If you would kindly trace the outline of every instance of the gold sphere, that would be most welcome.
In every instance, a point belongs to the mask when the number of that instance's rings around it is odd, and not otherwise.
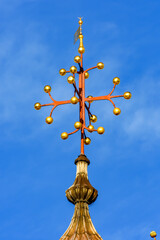
[[[83,22],[80,18],[79,23],[81,26],[83,23]]]
[[[77,104],[79,100],[78,99],[76,96],[73,96],[71,99],[71,103],[73,104]]]
[[[86,80],[89,76],[89,73],[87,72],[85,72],[85,78]]]
[[[49,116],[49,117],[46,118],[46,122],[47,124],[51,124],[53,122],[53,118]]]
[[[64,140],[66,140],[68,137],[68,133],[66,132],[64,132],[61,134],[61,138]]]
[[[75,82],[75,78],[73,76],[69,76],[67,79],[68,83],[73,84]]]
[[[155,231],[151,231],[153,232],[150,232],[150,236],[153,238],[157,236],[156,232]]]
[[[47,84],[44,88],[44,91],[47,93],[51,92],[51,87],[48,85]]]
[[[88,98],[92,98],[94,96],[89,95],[91,96],[86,97]],[[91,101],[87,101],[90,103],[94,102],[93,101],[92,99]]]
[[[84,139],[84,141],[85,145],[89,145],[91,143],[91,139],[88,137]]]
[[[97,68],[99,69],[103,69],[104,68],[104,64],[102,62],[98,62],[100,63],[97,63]]]
[[[125,92],[124,95],[125,100],[126,99],[130,99],[132,95],[131,94],[130,92]]]
[[[75,73],[77,73],[77,68],[75,66],[71,66],[70,68],[70,72],[74,74]]]
[[[84,46],[80,46],[78,49],[78,51],[81,55],[82,54],[86,51],[85,50]]]
[[[91,122],[95,123],[97,120],[97,116],[95,115],[91,115],[90,118]]]
[[[115,107],[113,111],[113,112],[115,115],[119,115],[121,112],[120,108]]]
[[[66,70],[62,68],[63,69],[60,69],[59,73],[62,77],[63,76],[66,74]]]
[[[113,79],[113,83],[117,85],[120,83],[120,78],[116,77],[114,78]]]
[[[91,129],[87,131],[89,132],[93,132],[91,131],[94,130],[94,126],[93,125],[89,125],[88,128]]]
[[[76,56],[75,55],[74,60],[76,63],[80,63],[81,61],[81,57],[80,56]]]
[[[99,134],[103,134],[105,131],[106,130],[102,127],[98,127],[97,131]]]
[[[76,129],[80,129],[82,127],[82,123],[80,122],[75,122],[74,126],[75,126]]]
[[[40,110],[41,109],[41,105],[38,101],[37,103],[35,103],[34,107],[36,110]]]

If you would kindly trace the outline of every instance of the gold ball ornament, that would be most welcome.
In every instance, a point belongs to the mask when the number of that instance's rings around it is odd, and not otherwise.
[[[132,95],[131,94],[130,92],[125,92],[124,95],[125,100],[126,99],[130,99]]]
[[[78,99],[76,96],[73,96],[71,99],[71,103],[73,104],[77,104],[79,100]]]
[[[91,129],[87,131],[89,132],[93,132],[91,131],[94,130],[94,126],[93,125],[89,125],[88,128]]]
[[[66,70],[62,68],[63,69],[60,69],[59,73],[62,77],[63,76],[66,74]]]
[[[75,82],[75,78],[73,76],[69,76],[67,79],[67,80],[69,84],[73,84]]]
[[[103,134],[105,131],[106,130],[102,127],[98,127],[97,131],[99,134]]]
[[[78,51],[81,55],[82,54],[86,51],[85,50],[84,46],[80,46],[78,49]]]
[[[113,79],[113,83],[117,85],[120,83],[120,78],[116,77],[114,78]]]
[[[75,122],[74,126],[75,126],[76,129],[80,129],[82,127],[82,123],[80,122]]]
[[[153,238],[157,236],[156,232],[155,231],[151,231],[153,232],[150,232],[150,236]]]
[[[113,112],[115,115],[119,115],[121,112],[120,108],[115,107],[113,111]]]
[[[79,56],[75,56],[74,59],[75,63],[80,63],[81,61],[81,57]]]
[[[44,91],[47,93],[51,92],[51,87],[48,85],[47,84],[44,88]]]
[[[91,98],[94,97],[90,95],[86,98]],[[94,102],[93,101],[92,99],[91,101],[87,101],[90,103]]]
[[[71,66],[70,68],[70,72],[74,74],[77,73],[77,68],[75,66]]]
[[[79,23],[81,26],[83,23],[83,22],[80,18]]]
[[[53,122],[53,118],[49,116],[49,117],[46,118],[46,122],[47,124],[51,124]]]
[[[84,141],[85,145],[89,145],[91,143],[91,139],[88,137],[84,139]]]
[[[87,72],[85,72],[85,76],[84,74],[85,79],[89,78],[89,73]]]
[[[97,116],[95,115],[91,115],[90,118],[91,122],[95,123],[97,120]]]
[[[38,101],[37,103],[35,103],[34,107],[36,110],[40,110],[41,109],[41,105]]]
[[[68,137],[68,133],[66,132],[64,132],[61,134],[61,138],[64,140],[66,140]]]
[[[100,63],[97,63],[97,68],[99,69],[103,69],[104,68],[104,64],[102,62],[98,62]]]

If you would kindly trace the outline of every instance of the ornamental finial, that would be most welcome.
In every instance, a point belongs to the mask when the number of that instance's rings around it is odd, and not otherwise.
[[[102,135],[106,130],[101,126],[96,129],[93,125],[97,120],[97,116],[92,113],[92,106],[95,101],[103,100],[108,101],[113,105],[113,112],[117,117],[121,112],[120,108],[116,107],[114,100],[115,98],[122,97],[125,99],[131,99],[131,92],[126,92],[121,95],[113,95],[113,93],[120,82],[120,78],[118,77],[113,78],[113,87],[107,95],[99,96],[92,96],[90,95],[86,97],[85,92],[85,82],[89,80],[89,72],[94,69],[102,70],[104,66],[103,62],[98,62],[95,66],[85,69],[83,63],[83,54],[85,51],[83,44],[83,38],[81,26],[83,22],[81,16],[79,19],[79,27],[75,34],[75,42],[80,38],[80,43],[78,51],[81,54],[74,57],[74,61],[77,66],[72,65],[68,70],[62,68],[59,72],[61,76],[69,75],[66,79],[71,87],[72,85],[74,90],[71,99],[58,101],[53,98],[51,92],[51,88],[48,84],[44,87],[44,91],[48,94],[51,100],[51,103],[45,104],[40,104],[38,101],[34,106],[36,110],[40,110],[41,107],[48,106],[52,107],[49,115],[46,119],[46,124],[52,124],[53,120],[52,115],[54,109],[60,105],[68,104],[79,105],[78,112],[78,116],[74,125],[74,131],[69,133],[65,131],[61,134],[61,138],[64,140],[68,139],[73,133],[80,132],[80,156],[74,161],[77,167],[76,178],[73,184],[66,192],[67,199],[75,205],[75,211],[71,223],[66,231],[60,239],[61,240],[83,239],[102,240],[101,236],[97,232],[94,227],[89,214],[89,210],[88,205],[94,202],[98,196],[98,192],[90,183],[88,179],[88,174],[87,169],[90,162],[88,158],[84,155],[84,146],[90,144],[92,140],[88,136],[90,133],[95,132]],[[156,234],[153,230],[150,235],[155,240]]]
[[[153,239],[156,240],[157,233],[155,231],[151,231],[150,234],[151,238],[155,238]]]
[[[113,113],[118,116],[121,112],[120,108],[116,106],[114,102],[113,103],[114,98],[122,97],[125,99],[131,99],[131,93],[127,91],[122,95],[112,95],[116,87],[120,82],[120,77],[113,77],[113,84],[114,84],[113,88],[107,95],[101,96],[93,96],[89,95],[87,98],[85,95],[85,82],[89,77],[89,71],[96,69],[102,70],[104,68],[104,64],[102,62],[98,62],[96,66],[84,70],[83,61],[83,54],[85,50],[83,43],[83,36],[80,31],[81,26],[83,22],[81,16],[79,19],[79,28],[76,32],[79,33],[80,45],[78,49],[80,56],[78,55],[74,57],[74,62],[78,65],[76,66],[72,65],[69,70],[62,68],[59,72],[61,76],[65,76],[66,74],[70,74],[67,78],[68,83],[73,86],[74,90],[73,95],[71,99],[58,101],[53,98],[51,94],[51,88],[48,84],[44,87],[44,91],[48,94],[52,102],[47,104],[40,104],[38,101],[35,105],[35,109],[38,110],[45,106],[51,106],[52,108],[50,114],[46,119],[46,124],[52,124],[53,120],[52,115],[54,109],[60,105],[69,104],[79,104],[79,118],[74,125],[75,129],[72,133],[67,133],[66,131],[61,134],[61,138],[65,140],[71,135],[79,131],[80,131],[81,141],[81,154],[84,154],[84,145],[88,145],[91,143],[91,139],[87,135],[89,133],[96,132],[99,134],[103,134],[106,130],[101,126],[96,129],[94,128],[93,123],[97,122],[97,116],[91,112],[91,106],[95,101],[100,100],[106,100],[113,104]],[[85,118],[87,114],[87,119]]]
[[[82,34],[82,23],[83,25],[82,17],[79,17],[79,21],[80,29],[80,34]]]

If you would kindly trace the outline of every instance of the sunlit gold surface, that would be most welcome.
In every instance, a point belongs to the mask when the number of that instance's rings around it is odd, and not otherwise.
[[[61,135],[61,137],[64,141],[65,140],[69,137],[68,136],[67,132],[63,132]]]
[[[97,116],[95,115],[94,115],[90,116],[91,123],[92,121],[94,124],[97,120]]]
[[[89,125],[88,128],[91,129],[87,131],[90,132],[92,132],[93,129],[94,131],[94,126],[93,125]],[[91,130],[92,131],[90,131],[90,130]]]
[[[89,145],[91,143],[91,139],[88,137],[84,139],[84,141],[85,145]]]
[[[85,52],[85,48],[83,47],[79,47],[78,50],[79,53],[82,54]]]
[[[106,130],[102,127],[98,127],[97,131],[99,134],[103,134],[105,131]]]
[[[75,82],[75,78],[73,76],[69,76],[67,79],[68,83],[73,84]]]
[[[70,72],[74,74],[77,73],[77,68],[75,66],[71,66],[70,68]]]
[[[36,110],[40,110],[41,109],[41,105],[38,101],[37,103],[35,103],[34,107]]]
[[[66,74],[66,70],[62,68],[63,69],[60,69],[59,73],[62,77],[63,76]]]
[[[120,83],[120,78],[116,77],[114,78],[113,79],[113,83],[117,85]]]
[[[53,122],[53,118],[49,116],[49,117],[46,118],[46,122],[47,124],[51,124]]]
[[[131,94],[130,92],[125,92],[124,95],[125,100],[126,99],[130,99],[132,95]]]
[[[85,49],[83,45],[83,35],[81,33],[79,36],[80,42],[80,44],[78,50],[79,53],[82,54],[85,52]]]
[[[76,63],[80,63],[81,61],[81,57],[80,56],[76,56],[75,55],[74,60]]]
[[[82,123],[80,122],[75,122],[74,126],[75,126],[76,129],[80,129],[82,127]]]
[[[155,231],[151,231],[150,234],[151,237],[154,238],[157,236],[156,232]]]
[[[85,79],[89,78],[89,73],[87,72],[85,72]]]
[[[104,64],[102,62],[98,62],[100,63],[97,63],[97,68],[99,69],[103,69],[104,68]]]
[[[120,108],[115,107],[113,111],[113,112],[115,115],[119,115],[121,112]]]
[[[79,24],[82,25],[83,23],[83,22],[80,17]]]
[[[71,103],[73,104],[77,104],[79,100],[78,99],[76,96],[73,96],[71,99]]]
[[[91,98],[94,97],[90,95],[88,96],[87,97],[87,98]],[[92,103],[94,101],[92,100],[88,101],[88,102]]]
[[[44,87],[44,91],[47,93],[51,92],[51,86],[47,85]]]

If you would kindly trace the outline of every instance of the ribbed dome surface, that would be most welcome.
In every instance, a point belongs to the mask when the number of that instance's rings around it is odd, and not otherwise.
[[[78,174],[78,175],[75,180],[73,184],[66,192],[66,196],[68,200],[74,204],[81,201],[85,202],[89,204],[93,203],[96,199],[98,195],[98,191],[94,188],[92,186],[87,178],[88,177],[84,174]]]
[[[88,204],[83,202],[78,202],[80,203],[76,203],[75,207],[75,211],[70,224],[68,228],[61,238],[59,239],[62,240],[102,240],[102,239],[95,229],[91,220],[90,214],[89,213]]]

